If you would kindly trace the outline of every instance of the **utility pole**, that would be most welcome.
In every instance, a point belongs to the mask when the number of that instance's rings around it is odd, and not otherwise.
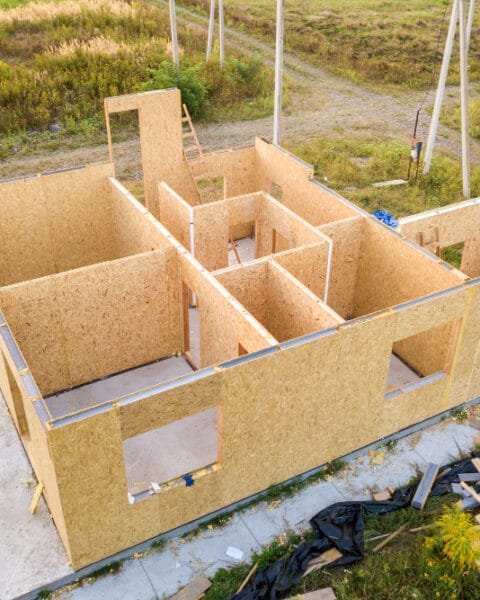
[[[468,15],[467,30],[466,34],[467,36],[467,48],[469,48],[470,44],[471,34],[473,22],[475,7],[475,0],[470,0],[469,11]]]
[[[275,64],[275,80],[274,103],[273,132],[273,144],[280,144],[281,134],[282,91],[283,69],[283,49],[284,27],[284,0],[277,0],[276,9],[276,41]]]
[[[178,72],[180,64],[179,60],[178,39],[177,33],[176,18],[176,11],[175,0],[169,0],[170,18],[171,32],[173,61],[176,66]]]
[[[209,61],[211,56],[213,45],[214,24],[215,18],[215,12],[216,0],[210,0],[210,10],[209,21],[208,34],[207,45],[206,58],[207,62]]]
[[[460,42],[460,74],[461,80],[460,84],[461,98],[461,128],[462,150],[462,168],[463,194],[465,198],[470,199],[470,151],[468,101],[469,94],[468,91],[468,46],[467,29],[466,0],[459,0]]]
[[[219,24],[219,34],[220,66],[222,70],[224,66],[224,19],[223,0],[218,0]]]
[[[444,96],[446,82],[451,56],[455,35],[456,27],[458,19],[458,4],[459,0],[453,0],[451,16],[450,21],[441,68],[434,104],[428,137],[426,147],[423,169],[423,174],[428,174],[430,169],[433,152],[433,148],[435,143],[438,128],[440,113]]]

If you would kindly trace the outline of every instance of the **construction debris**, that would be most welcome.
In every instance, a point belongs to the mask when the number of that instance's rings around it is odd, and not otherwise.
[[[241,561],[243,557],[244,553],[243,551],[235,547],[233,547],[229,546],[226,552],[226,555],[233,559],[237,561]]]
[[[35,490],[29,509],[31,514],[34,514],[38,505],[38,503],[42,494],[44,487],[42,483],[38,483]]]
[[[391,490],[387,488],[381,492],[373,493],[373,499],[378,502],[387,501],[391,499],[392,495],[392,494]]]
[[[173,600],[197,600],[203,596],[204,594],[212,585],[209,579],[208,579],[203,576],[199,576],[190,583],[176,594],[170,598]]]
[[[317,557],[313,559],[309,562],[306,570],[303,575],[304,577],[311,573],[316,571],[332,563],[342,557],[342,554],[335,548],[331,548]]]
[[[292,597],[286,600],[337,600],[332,588],[331,587],[303,594]]]
[[[393,532],[385,539],[376,546],[374,547],[372,551],[375,552],[379,551],[381,549],[402,532],[404,531],[408,524],[409,523],[405,523],[398,528],[398,529]]]
[[[426,502],[431,491],[439,470],[439,466],[430,462],[418,486],[412,501],[412,507],[422,511]]]

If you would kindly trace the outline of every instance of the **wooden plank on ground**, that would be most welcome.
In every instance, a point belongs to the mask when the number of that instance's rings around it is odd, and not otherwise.
[[[473,465],[477,470],[480,474],[480,458],[472,458],[471,461]]]
[[[208,579],[203,576],[199,576],[196,578],[185,587],[176,594],[170,598],[172,600],[197,600],[211,587],[211,583]]]
[[[439,470],[439,466],[433,463],[429,463],[425,472],[418,486],[414,496],[411,503],[412,507],[419,510],[423,509],[427,500],[433,485],[437,476]]]
[[[334,593],[332,588],[329,587],[304,594],[301,594],[290,598],[287,600],[336,600],[336,597]]]
[[[480,504],[480,495],[471,487],[466,483],[462,481],[460,484],[463,489],[478,503]]]
[[[459,479],[460,481],[471,482],[476,482],[480,481],[480,472],[478,473],[465,473],[459,474]]]
[[[408,523],[409,522],[405,523],[396,530],[393,532],[385,539],[376,546],[374,547],[372,551],[375,552],[379,551],[381,549],[386,545],[393,539],[399,535],[406,528],[408,524]]]
[[[35,490],[29,509],[31,514],[34,514],[38,505],[41,495],[43,491],[44,487],[42,483],[38,483]]]
[[[322,553],[322,554],[317,557],[309,561],[307,568],[303,576],[304,577],[311,573],[320,569],[332,563],[342,557],[342,555],[336,548],[332,548]]]

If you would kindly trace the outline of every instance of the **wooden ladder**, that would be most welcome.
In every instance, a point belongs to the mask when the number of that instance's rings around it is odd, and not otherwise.
[[[183,104],[182,128],[183,142],[183,151],[185,159],[200,199],[200,204],[211,201],[219,200],[218,188],[215,184],[213,176],[209,170],[191,118],[187,106]],[[234,252],[238,263],[242,263],[234,241],[230,237],[229,244]],[[207,184],[200,187],[199,182],[204,182]]]

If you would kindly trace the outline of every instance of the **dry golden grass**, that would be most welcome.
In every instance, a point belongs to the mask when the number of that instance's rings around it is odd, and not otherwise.
[[[66,56],[71,55],[78,51],[85,52],[90,54],[107,55],[114,55],[121,51],[127,53],[132,53],[154,47],[171,53],[171,44],[163,38],[154,38],[134,44],[119,42],[104,36],[97,36],[87,40],[73,39],[51,46],[47,49],[49,54],[57,56]],[[180,47],[180,53],[183,54],[183,49]]]
[[[33,2],[10,9],[4,9],[0,10],[0,24],[6,25],[10,25],[16,22],[35,22],[52,19],[58,16],[79,14],[83,11],[95,12],[99,12],[103,10],[115,15],[124,16],[135,15],[135,9],[129,4],[121,0],[66,0],[62,2]]]

